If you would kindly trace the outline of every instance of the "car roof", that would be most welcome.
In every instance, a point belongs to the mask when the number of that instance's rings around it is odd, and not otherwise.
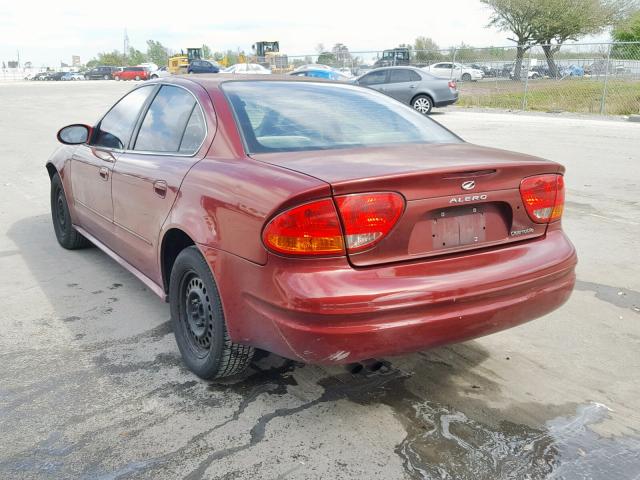
[[[191,82],[198,84],[207,90],[219,90],[221,83],[232,82],[238,82],[255,81],[259,82],[272,81],[301,82],[321,83],[338,84],[345,85],[345,82],[338,82],[322,78],[298,76],[279,74],[263,75],[265,74],[245,74],[239,75],[231,73],[219,73],[215,74],[198,74],[197,76],[191,75],[174,75],[173,79]]]

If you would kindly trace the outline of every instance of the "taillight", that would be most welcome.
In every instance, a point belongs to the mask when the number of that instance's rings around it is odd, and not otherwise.
[[[299,206],[286,211],[278,215],[269,222],[263,232],[263,240],[266,246],[276,252],[291,255],[330,255],[345,254],[343,238],[338,216],[332,199],[324,199]]]
[[[450,88],[455,90],[456,88],[457,90],[457,85],[455,81],[453,80],[452,80],[448,82],[449,89]]]
[[[368,249],[384,238],[394,226],[400,217],[404,209],[405,203],[404,199],[400,194],[391,192],[383,192],[379,193],[371,193],[347,195],[335,197],[345,232],[345,241],[348,252],[353,253]]]
[[[520,187],[520,191],[523,202],[529,216],[535,223],[549,223],[560,219],[563,212],[565,195],[564,190],[564,179],[562,175],[550,174],[541,175],[524,178],[521,182]]]

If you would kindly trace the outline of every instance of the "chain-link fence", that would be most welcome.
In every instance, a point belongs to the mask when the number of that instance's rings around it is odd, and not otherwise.
[[[483,48],[463,47],[440,50],[417,50],[405,47],[382,51],[364,51],[354,52],[338,51],[312,55],[288,55],[289,70],[307,64],[329,65],[347,76],[361,75],[376,67],[396,65],[410,65],[422,68],[439,77],[457,80],[460,93],[458,105],[467,106],[558,112],[562,111],[622,115],[640,113],[640,42],[600,43],[553,45],[526,45],[519,47],[493,47]]]

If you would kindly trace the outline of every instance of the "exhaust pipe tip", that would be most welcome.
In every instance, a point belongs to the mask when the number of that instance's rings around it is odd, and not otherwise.
[[[348,372],[354,375],[362,373],[387,373],[390,369],[390,364],[385,361],[374,359],[369,359],[357,362],[346,365],[346,368]]]

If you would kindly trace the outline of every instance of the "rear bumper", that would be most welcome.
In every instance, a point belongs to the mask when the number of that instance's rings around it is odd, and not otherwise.
[[[437,108],[443,107],[454,104],[455,103],[458,101],[458,95],[456,94],[455,98],[449,99],[444,101],[434,102],[434,106]]]
[[[266,266],[256,265],[229,254],[201,246],[218,281],[230,334],[234,341],[249,344],[292,358],[312,363],[347,363],[371,358],[402,354],[482,336],[521,324],[555,310],[569,298],[575,282],[576,252],[562,231],[551,231],[543,238],[506,247],[425,261],[359,269],[350,267],[344,258],[306,261],[271,256]]]

